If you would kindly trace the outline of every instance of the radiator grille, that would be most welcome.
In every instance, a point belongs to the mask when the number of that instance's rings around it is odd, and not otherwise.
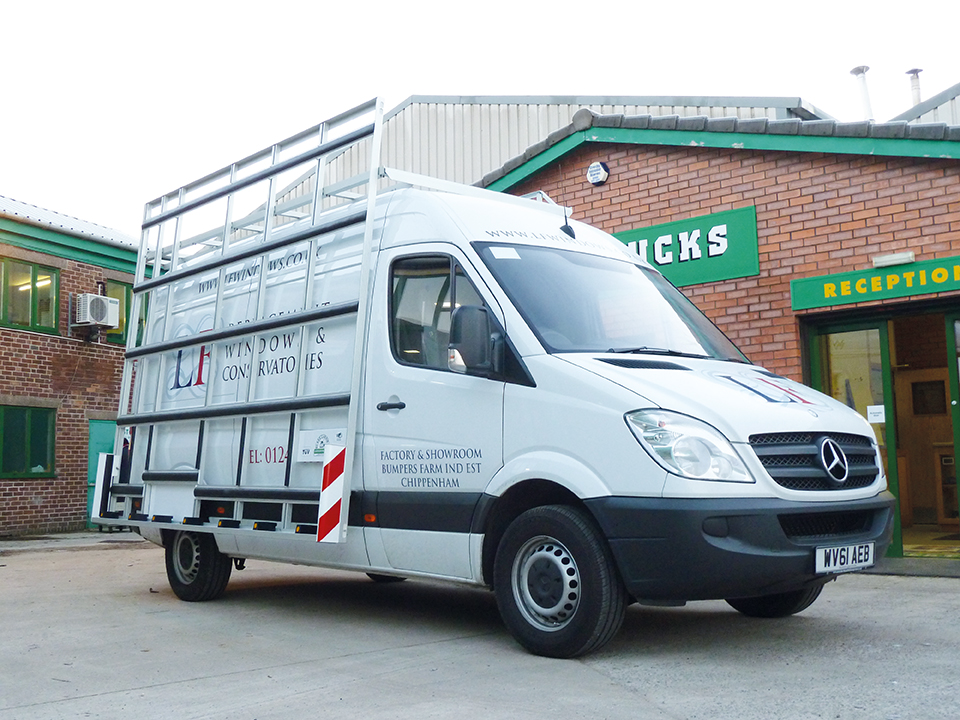
[[[859,534],[868,530],[872,521],[873,511],[850,511],[844,512],[802,513],[780,515],[778,519],[782,528],[787,536],[792,539],[810,539]]]
[[[798,432],[750,435],[749,442],[767,471],[778,484],[788,489],[805,491],[840,490],[862,488],[872,484],[880,473],[872,440],[868,437],[851,434]],[[838,483],[829,475],[820,458],[820,446],[825,437],[835,441],[840,447],[850,465],[846,482]]]

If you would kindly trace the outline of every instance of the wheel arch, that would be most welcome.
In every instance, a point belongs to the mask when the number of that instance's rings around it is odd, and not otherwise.
[[[547,505],[566,505],[580,508],[592,516],[590,511],[582,500],[568,488],[553,481],[541,478],[530,478],[515,484],[498,497],[491,497],[480,518],[479,527],[483,535],[482,558],[482,572],[484,583],[493,588],[494,562],[499,544],[508,526],[523,513],[536,507]]]
[[[178,531],[171,529],[163,528],[159,530],[160,536],[160,545],[165,548],[169,546],[172,542],[175,534]]]
[[[141,534],[146,539],[165,548],[170,545],[178,532],[191,532],[210,535],[216,543],[219,552],[232,558],[239,558],[236,545],[232,535],[227,533],[212,531],[208,529],[185,526],[181,528],[167,528],[151,529],[149,534],[141,528]]]
[[[559,504],[582,508],[597,521],[582,499],[609,495],[610,491],[598,474],[575,455],[553,450],[536,450],[513,457],[491,480],[484,495],[485,501],[478,510],[473,523],[473,532],[484,534],[481,555],[482,578],[486,585],[493,587],[493,564],[498,545],[508,525],[522,513],[537,506]]]

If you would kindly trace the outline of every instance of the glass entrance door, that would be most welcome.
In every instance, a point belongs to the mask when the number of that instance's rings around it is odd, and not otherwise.
[[[877,437],[881,456],[891,491],[899,497],[896,455],[895,450],[891,453],[888,449],[896,447],[896,426],[890,367],[888,334],[886,321],[871,324],[822,328],[813,338],[811,377],[813,386],[857,411],[870,422]],[[889,556],[902,556],[903,548],[898,517]]]
[[[876,434],[890,489],[898,499],[894,538],[888,556],[960,557],[960,499],[957,492],[960,425],[960,312],[945,313],[933,311],[914,315],[902,315],[854,324],[820,326],[810,335],[811,384],[868,418]]]
[[[946,315],[947,347],[949,359],[948,372],[951,402],[950,410],[952,422],[954,448],[960,448],[960,394],[960,331],[960,312]],[[951,452],[951,461],[939,478],[938,501],[939,521],[957,534],[956,541],[960,544],[960,501],[957,490],[958,482],[955,457]]]

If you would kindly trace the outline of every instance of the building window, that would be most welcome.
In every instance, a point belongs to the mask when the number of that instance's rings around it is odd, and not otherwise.
[[[58,310],[58,283],[59,279],[57,270],[6,258],[0,258],[0,325],[50,332],[57,332]]]
[[[106,282],[106,296],[117,299],[119,303],[119,324],[117,328],[108,329],[106,332],[106,337],[109,342],[121,344],[125,344],[127,340],[126,331],[129,319],[129,312],[132,302],[132,288],[129,284],[108,280]]]
[[[54,467],[55,409],[12,406],[0,406],[0,477],[17,477],[53,474]]]

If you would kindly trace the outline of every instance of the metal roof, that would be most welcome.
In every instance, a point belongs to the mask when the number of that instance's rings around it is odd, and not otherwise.
[[[803,119],[833,119],[830,115],[799,97],[711,96],[599,96],[595,95],[467,96],[449,96],[415,95],[408,98],[386,114],[384,120],[388,121],[412,105],[507,105],[578,106],[584,107],[615,106],[662,108],[676,108],[680,115],[692,114],[678,109],[727,109],[730,115],[729,109],[760,109],[773,112],[777,118],[797,117]]]
[[[906,121],[910,122],[921,121],[946,122],[952,124],[960,124],[960,82],[944,91],[915,106],[909,110],[893,118],[892,121]]]
[[[602,142],[640,142],[647,144],[724,147],[739,149],[757,149],[919,157],[939,157],[957,159],[960,155],[960,126],[949,126],[944,123],[870,122],[841,122],[831,119],[811,120],[725,117],[717,118],[703,116],[601,115],[587,109],[581,109],[573,117],[573,122],[549,135],[497,169],[485,175],[478,185],[503,190],[522,179],[523,167],[535,159],[551,158],[551,151],[561,154],[577,145],[571,142],[578,135],[583,141]],[[642,140],[631,133],[650,133]],[[540,166],[530,168],[529,173],[538,170]]]
[[[522,154],[525,149],[569,125],[576,112],[587,109],[595,113],[624,115],[738,117],[746,119],[790,119],[825,120],[831,117],[798,97],[668,96],[532,95],[526,96],[488,95],[469,96],[413,95],[384,116],[381,162],[386,166],[465,184],[475,183],[510,159]],[[325,171],[331,180],[347,180],[361,167],[364,149],[359,147],[331,160]],[[308,191],[309,178],[305,178],[296,187]]]
[[[138,250],[139,241],[118,231],[90,222],[0,195],[0,216],[67,235],[85,239],[129,250]]]

